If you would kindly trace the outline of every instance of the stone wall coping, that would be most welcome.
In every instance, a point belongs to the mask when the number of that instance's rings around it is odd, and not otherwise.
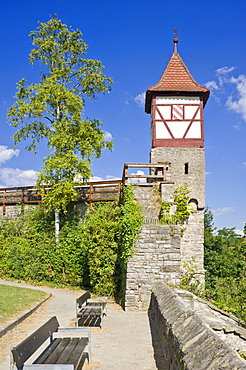
[[[203,370],[228,369],[241,370],[246,369],[246,361],[244,360],[209,327],[194,311],[184,304],[181,298],[170,288],[163,283],[157,283],[153,289],[150,309],[153,310],[155,315],[158,315],[158,326],[160,340],[164,340],[167,336],[169,343],[162,344],[165,352],[165,346],[169,345],[174,351],[173,355],[180,357],[180,369],[184,368],[192,370],[196,369]],[[170,339],[173,343],[170,344]]]
[[[245,332],[244,337],[246,340],[246,322],[236,316],[225,311],[219,308],[210,302],[205,300],[200,297],[197,296],[191,292],[183,290],[179,288],[173,288],[174,292],[178,294],[181,298],[186,298],[199,302],[204,305],[205,305],[223,316],[230,318],[232,320],[241,327],[240,333],[241,332]]]

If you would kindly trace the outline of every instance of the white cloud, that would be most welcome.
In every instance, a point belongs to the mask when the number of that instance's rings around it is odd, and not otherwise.
[[[212,212],[214,216],[218,216],[230,213],[235,212],[235,208],[233,207],[224,207],[222,208],[218,208],[214,210],[212,210]]]
[[[9,160],[14,156],[16,156],[16,158],[19,154],[19,150],[15,149],[10,149],[6,146],[4,145],[0,145],[0,164],[5,162]]]
[[[237,77],[232,76],[230,78],[229,73],[233,71],[236,67],[229,67],[225,66],[220,68],[215,71],[216,78],[217,80],[208,81],[205,85],[210,88],[213,95],[218,102],[222,96],[225,102],[225,106],[229,109],[240,115],[242,119],[246,122],[246,75],[240,75]],[[239,125],[235,125],[236,130],[240,128]],[[226,101],[225,96],[227,96]]]
[[[118,180],[122,179],[121,178],[110,175],[106,175],[105,178],[98,176],[94,176],[90,177],[89,181],[92,182],[109,181]],[[78,175],[78,177],[77,175],[75,179],[76,181],[77,182],[81,182],[81,183],[83,182],[83,178],[82,177]]]
[[[19,186],[23,186],[34,185],[36,179],[37,173],[36,171],[32,170],[21,170],[17,168],[15,168],[17,169],[4,167],[5,168],[0,168],[0,181],[6,185],[2,185],[2,187],[7,187],[14,186],[12,187]]]
[[[246,162],[243,162],[243,164],[246,168]]]
[[[232,110],[241,115],[242,115],[244,121],[246,122],[246,76],[241,74],[238,78],[232,77],[230,80],[231,83],[234,84],[238,93],[238,100],[233,100],[232,96],[229,96],[229,97],[226,102],[227,107]]]
[[[120,177],[116,177],[111,175],[106,175],[105,178],[104,178],[97,176],[92,176],[89,181],[92,182],[108,181],[121,180],[121,178]],[[144,178],[139,178],[141,179],[135,178],[131,178],[130,177],[129,182],[139,183],[140,182],[146,182],[146,179]],[[138,170],[135,173],[131,173],[131,175],[144,175],[144,171]],[[79,178],[76,180],[79,181]]]
[[[146,182],[146,178],[129,178],[129,182],[136,183],[144,183]],[[138,171],[134,173],[130,173],[130,175],[145,175],[144,171],[140,170],[136,170]]]
[[[218,90],[219,88],[219,87],[215,81],[208,81],[205,85],[207,88],[213,90],[213,89]]]
[[[104,181],[103,178],[102,178],[98,176],[94,176],[92,177],[91,177],[89,181],[92,182],[97,182]]]
[[[135,97],[134,100],[139,106],[143,107],[145,103],[145,92],[144,92],[140,94]]]
[[[107,175],[106,178],[107,181],[109,181],[112,180],[110,181],[117,180],[121,180],[121,178],[110,175]]]
[[[104,135],[105,141],[111,141],[113,138],[112,134],[110,132],[106,131],[105,130]]]
[[[233,67],[229,67],[226,66],[222,67],[216,70],[216,72],[218,75],[222,74],[226,75],[225,74],[229,73],[235,69],[235,67],[231,66]]]
[[[233,127],[237,130],[239,131],[240,129],[241,131],[242,125],[240,121],[239,123],[233,124]]]
[[[118,177],[117,177],[110,175],[106,175],[106,177],[104,178],[98,176],[94,176],[90,178],[91,183],[92,182],[107,181],[122,180]]]
[[[237,229],[234,230],[236,234],[243,236],[244,234],[243,230]]]

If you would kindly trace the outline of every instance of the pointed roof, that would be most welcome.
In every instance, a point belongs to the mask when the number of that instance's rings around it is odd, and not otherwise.
[[[146,98],[145,111],[150,114],[151,108],[151,98],[153,93],[157,92],[168,93],[173,93],[177,94],[184,93],[187,95],[193,94],[203,95],[204,106],[209,96],[210,90],[202,86],[195,81],[193,77],[190,73],[187,67],[178,53],[177,53],[176,48],[170,59],[158,83],[151,87],[146,91]]]

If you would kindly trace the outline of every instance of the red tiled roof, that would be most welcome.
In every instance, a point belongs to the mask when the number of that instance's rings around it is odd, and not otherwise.
[[[208,98],[210,90],[202,86],[195,81],[179,54],[176,52],[174,52],[169,61],[158,83],[148,89],[146,93],[146,112],[149,113],[150,96],[151,92],[159,92],[194,93],[204,94],[204,105]]]
[[[163,73],[158,83],[147,90],[154,91],[179,91],[200,92],[206,92],[210,90],[198,84],[194,79],[180,56],[177,52],[174,52],[168,63],[166,68]]]

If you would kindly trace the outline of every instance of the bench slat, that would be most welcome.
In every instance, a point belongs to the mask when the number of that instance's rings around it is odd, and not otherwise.
[[[59,324],[56,317],[54,316],[47,322],[38,329],[18,345],[12,348],[11,351],[15,362],[17,366],[17,367],[21,367],[24,363],[42,344],[50,337],[52,333],[58,329],[59,325]]]
[[[100,302],[88,301],[86,305],[88,307],[92,306],[97,307],[101,307],[105,308],[106,306],[106,302]]]
[[[100,312],[102,311],[101,307],[87,306],[82,306],[80,310],[78,311],[81,312],[85,312],[85,311],[89,313],[93,313],[93,312],[95,313]]]
[[[56,363],[60,364],[63,363],[73,363],[69,361],[70,356],[76,346],[77,343],[79,338],[71,338],[67,344],[66,347],[61,354],[57,360]],[[78,357],[75,361],[74,365],[76,366],[78,359]]]
[[[71,340],[64,350],[59,358],[56,362],[58,365],[58,363],[62,363],[67,364],[65,363],[73,364],[75,369],[76,370],[78,367],[82,358],[83,354],[83,352],[86,346],[88,341],[84,338],[71,338]]]
[[[29,365],[24,365],[22,370],[74,370],[74,365],[72,364],[36,364],[27,364]]]
[[[40,355],[33,363],[36,364],[43,364],[46,360],[56,348],[59,344],[61,340],[61,338],[55,338],[53,341]]]
[[[67,345],[69,342],[70,338],[61,338],[61,339],[55,349],[50,354],[43,362],[45,364],[53,364],[57,363],[57,361],[59,357],[64,350]]]
[[[102,312],[101,308],[97,308],[91,307],[92,308],[87,307],[83,308],[83,306],[80,311],[79,311],[77,316],[81,317],[84,316],[101,316]]]
[[[76,346],[69,359],[69,363],[75,364],[76,360],[77,361],[77,367],[75,367],[75,370],[76,370],[82,358],[85,347],[88,345],[88,338],[79,338],[79,340],[76,345]],[[77,360],[78,358],[79,360],[78,362]]]

